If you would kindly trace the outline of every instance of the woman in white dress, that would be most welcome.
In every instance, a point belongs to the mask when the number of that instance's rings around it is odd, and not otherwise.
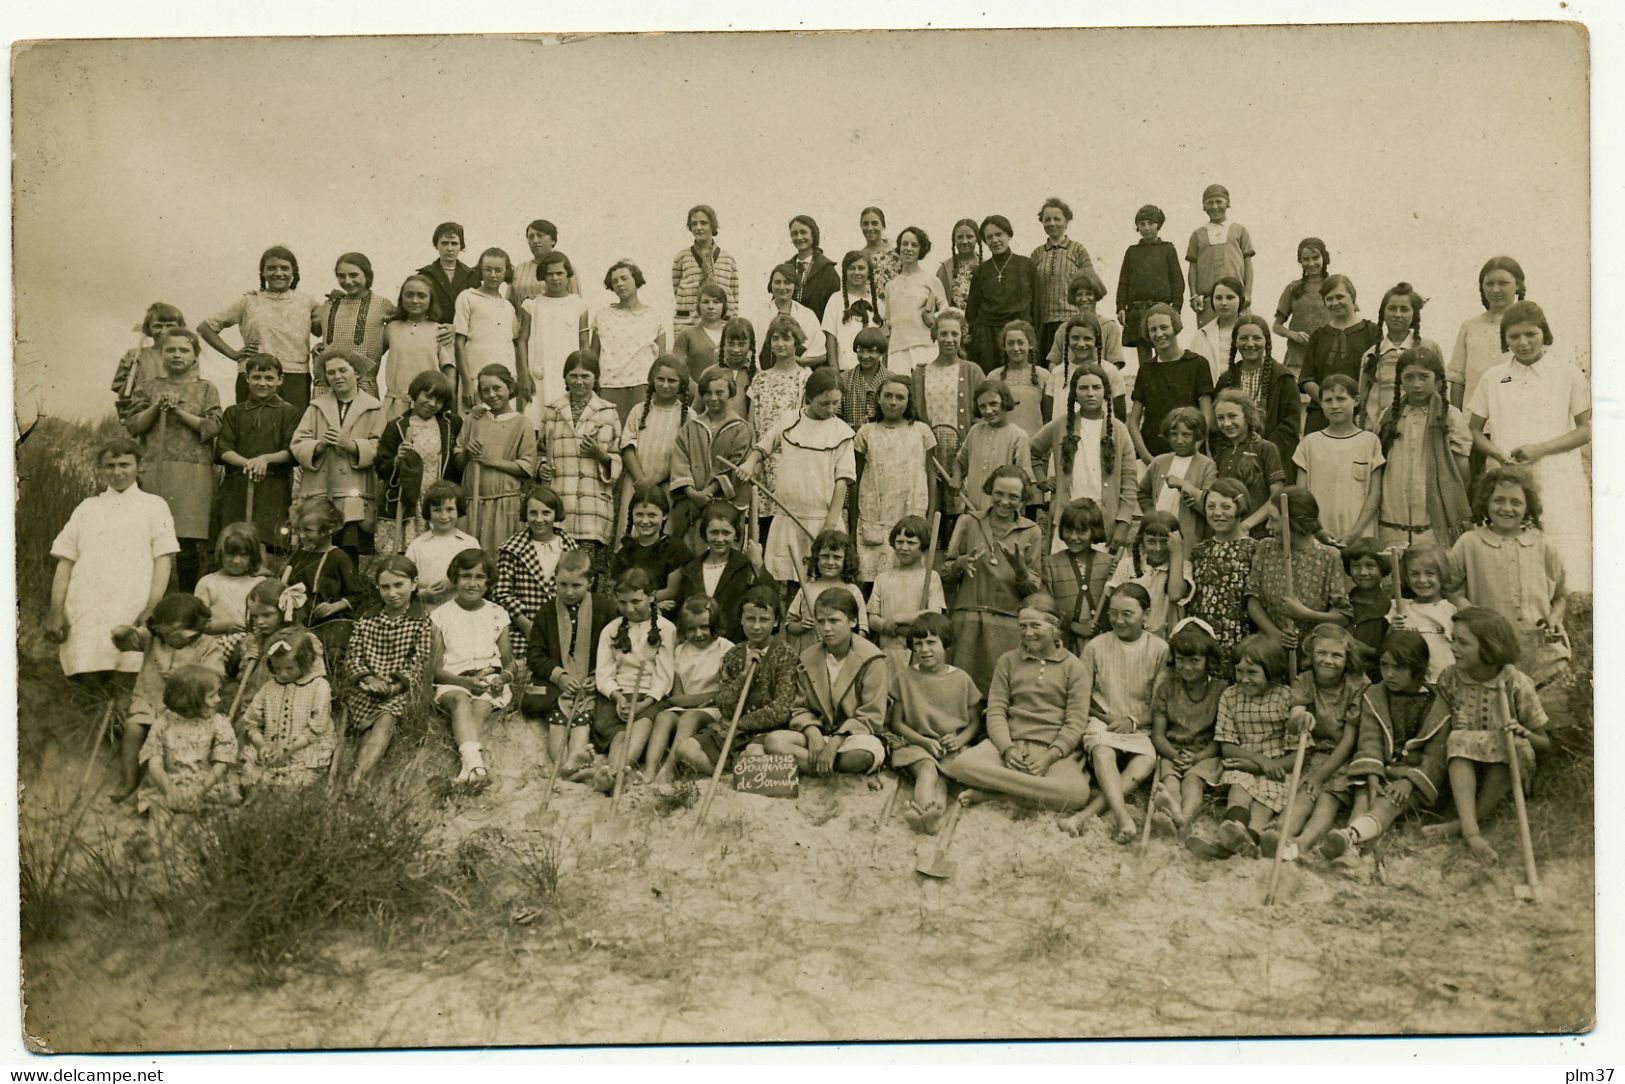
[[[922,268],[920,262],[930,251],[930,240],[923,230],[910,226],[898,232],[896,246],[899,263],[899,271],[886,285],[883,297],[888,337],[888,368],[899,375],[910,376],[915,366],[928,363],[938,354],[932,333],[937,313],[948,306],[941,280],[934,274]]]
[[[1489,459],[1530,470],[1540,490],[1544,535],[1562,559],[1569,591],[1591,591],[1591,496],[1580,449],[1591,441],[1591,405],[1588,381],[1581,367],[1548,348],[1554,340],[1544,313],[1535,302],[1520,301],[1507,308],[1502,321],[1502,339],[1511,359],[1487,370],[1469,397],[1467,409],[1476,447]]]
[[[180,548],[168,504],[162,497],[142,491],[137,484],[142,452],[136,441],[121,437],[102,444],[97,453],[97,472],[106,489],[78,504],[50,549],[57,562],[52,584],[50,609],[43,629],[48,639],[60,644],[59,657],[64,673],[110,684],[114,674],[135,675],[143,662],[141,651],[120,651],[111,639],[115,627],[140,626],[167,589],[173,560]],[[125,695],[133,678],[118,681]]]

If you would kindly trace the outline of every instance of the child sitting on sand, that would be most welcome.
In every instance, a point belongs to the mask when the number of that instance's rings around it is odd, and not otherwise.
[[[891,679],[890,728],[886,735],[894,770],[912,769],[914,792],[904,817],[916,832],[935,834],[947,809],[947,789],[939,770],[941,760],[968,746],[981,734],[981,694],[967,673],[948,664],[947,658],[954,641],[952,622],[943,614],[925,611],[904,628],[913,664],[895,671]]]
[[[866,774],[879,771],[887,752],[879,736],[885,726],[889,670],[884,652],[858,634],[858,602],[844,589],[820,593],[812,612],[819,642],[801,653],[797,703],[788,728],[767,734],[762,743],[768,755],[791,755],[801,770],[818,776],[839,772]]]
[[[593,712],[597,647],[604,629],[617,614],[612,599],[592,592],[592,556],[584,550],[569,550],[558,557],[553,599],[538,612],[527,641],[527,659],[530,681],[521,700],[522,716],[545,727],[548,762],[567,779],[579,781],[580,774],[591,766],[590,727]]]
[[[775,636],[780,616],[780,601],[776,588],[768,582],[749,588],[741,602],[739,620],[745,641],[732,647],[722,659],[715,702],[720,719],[694,736],[674,742],[674,754],[681,763],[697,772],[709,775],[716,767],[717,758],[723,755],[728,725],[736,711],[740,711],[734,746],[756,754],[765,752],[757,740],[764,734],[785,728],[796,703],[799,660],[785,640]],[[744,686],[745,669],[755,664],[748,690]],[[738,710],[742,694],[745,699],[743,710]]]
[[[1205,788],[1217,786],[1223,769],[1214,732],[1220,694],[1225,690],[1223,650],[1207,623],[1198,618],[1185,618],[1175,626],[1169,642],[1173,670],[1159,680],[1151,698],[1152,742],[1159,755],[1160,788],[1153,820],[1161,830],[1184,832],[1200,810]]]

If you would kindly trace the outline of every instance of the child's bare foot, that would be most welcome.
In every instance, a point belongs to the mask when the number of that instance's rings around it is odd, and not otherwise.
[[[1171,795],[1169,787],[1163,787],[1158,793],[1154,804],[1156,808],[1167,813],[1169,817],[1177,821],[1179,817],[1179,809],[1175,797]]]
[[[1493,865],[1499,863],[1499,853],[1480,835],[1465,837],[1468,848],[1476,859],[1483,865]]]
[[[1151,818],[1152,827],[1154,832],[1165,835],[1179,835],[1179,827],[1175,819],[1166,810],[1158,809],[1152,813]]]
[[[935,835],[938,831],[945,817],[947,810],[947,803],[943,800],[934,798],[921,808],[923,814],[922,829],[925,833]]]
[[[996,796],[990,792],[973,788],[967,788],[958,795],[958,802],[964,808],[968,808],[994,800]]]
[[[1068,834],[1075,837],[1082,835],[1094,817],[1086,810],[1067,816],[1062,816],[1057,823],[1059,829]]]
[[[614,788],[615,774],[607,765],[599,765],[591,770],[587,775],[584,781],[593,789],[605,794],[611,794]]]
[[[1133,844],[1138,836],[1138,827],[1131,817],[1125,817],[1119,820],[1118,827],[1114,837],[1115,841],[1121,845]]]
[[[916,801],[911,799],[905,806],[903,814],[905,821],[914,833],[920,834],[925,831],[924,824],[926,813],[924,808]]]

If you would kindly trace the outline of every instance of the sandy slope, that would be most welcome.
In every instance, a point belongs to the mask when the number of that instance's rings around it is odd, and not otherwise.
[[[535,738],[516,723],[492,740],[498,782],[485,796],[446,807],[445,843],[488,832],[559,834],[564,849],[557,911],[493,937],[390,949],[341,942],[319,971],[271,988],[251,989],[215,955],[155,932],[150,944],[113,943],[87,923],[68,941],[25,954],[29,1031],[54,1050],[319,1047],[1150,1035],[1341,1034],[1574,1030],[1588,1026],[1594,1011],[1592,864],[1561,859],[1544,870],[1550,898],[1539,907],[1512,900],[1517,850],[1509,813],[1490,832],[1508,862],[1492,874],[1467,861],[1459,843],[1427,841],[1411,828],[1357,861],[1289,870],[1280,902],[1263,909],[1264,862],[1201,863],[1169,840],[1155,839],[1143,863],[1099,833],[1074,841],[1049,818],[990,804],[965,813],[954,848],[959,870],[949,882],[933,882],[912,872],[916,842],[899,815],[875,831],[885,794],[858,780],[806,780],[799,801],[722,793],[702,833],[688,809],[660,818],[649,793],[632,792],[630,841],[594,844],[606,800],[565,784],[554,797],[558,817],[538,817],[543,782],[524,769],[535,757]]]

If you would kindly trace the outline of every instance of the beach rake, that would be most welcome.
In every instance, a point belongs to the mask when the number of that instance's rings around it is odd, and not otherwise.
[[[1539,880],[1528,815],[1522,784],[1522,772],[1518,761],[1515,737],[1511,727],[1514,721],[1504,679],[1498,689],[1499,700],[1506,728],[1503,732],[1509,770],[1513,802],[1518,821],[1520,844],[1525,871],[1526,883],[1514,885],[1514,898],[1526,902],[1539,902],[1543,897],[1543,890]]]

